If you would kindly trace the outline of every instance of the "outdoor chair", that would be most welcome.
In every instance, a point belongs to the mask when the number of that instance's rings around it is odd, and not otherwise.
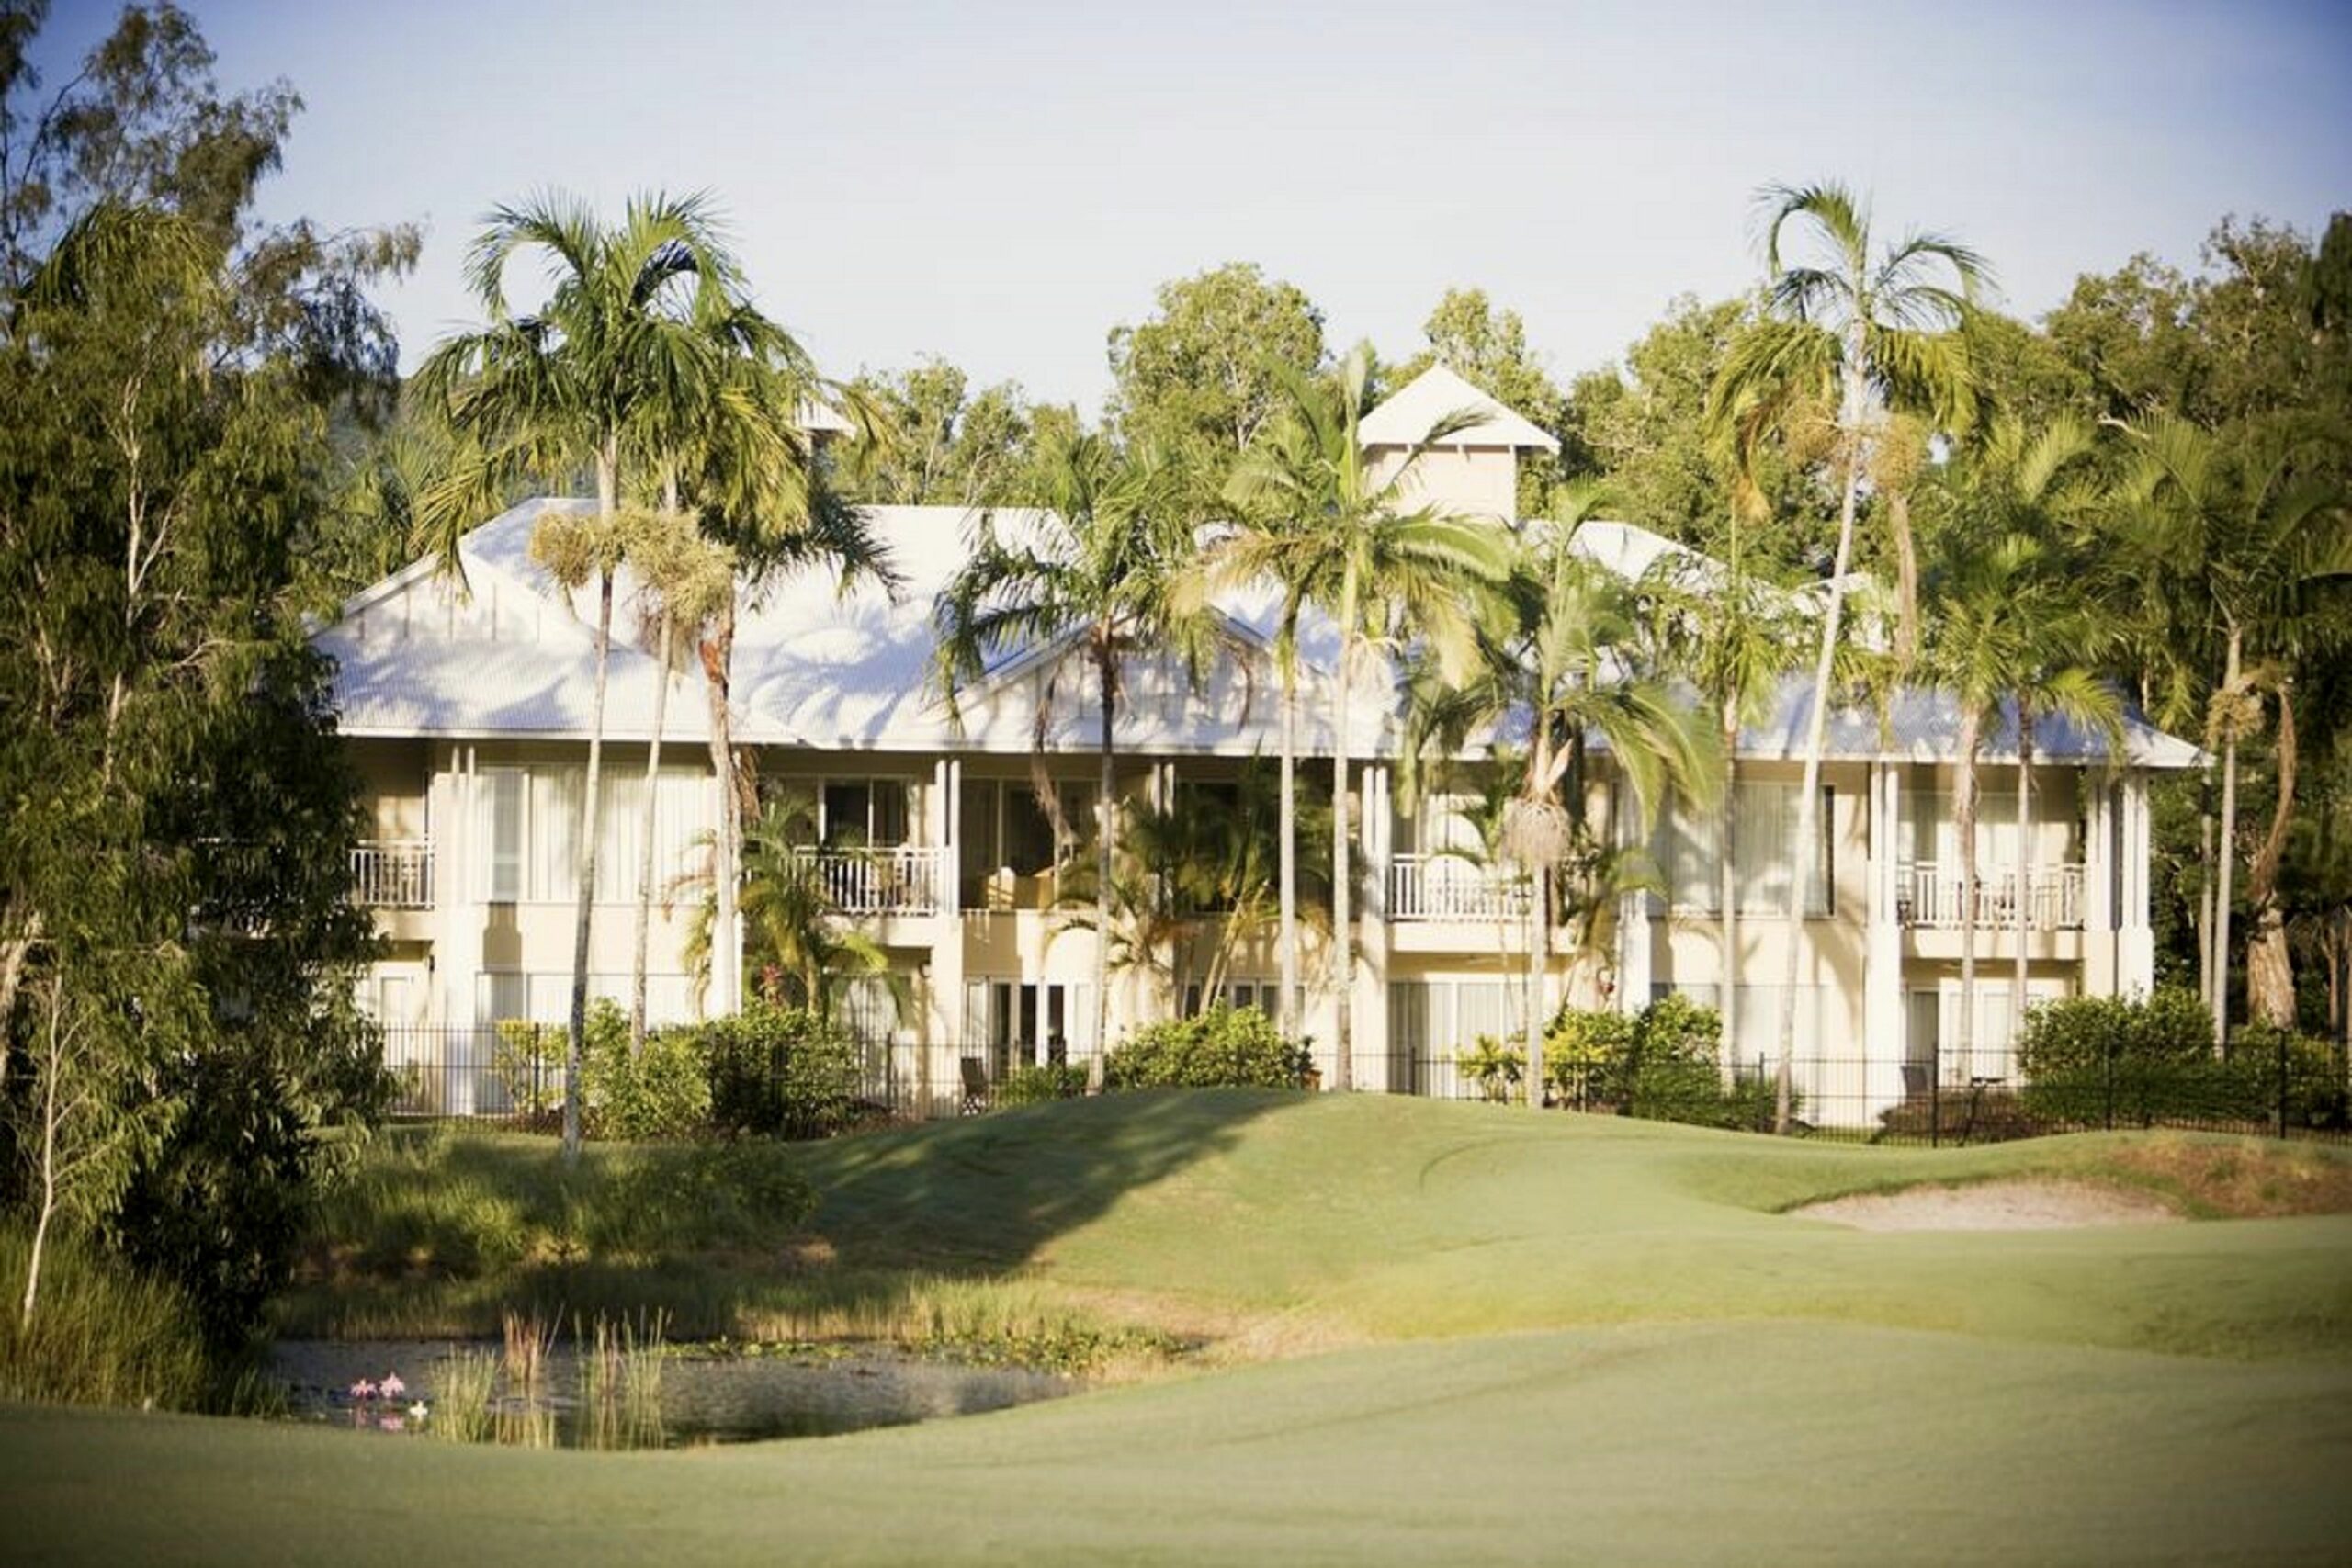
[[[989,1109],[989,1085],[983,1058],[966,1055],[959,1060],[962,1095],[958,1114],[968,1115],[982,1113]]]

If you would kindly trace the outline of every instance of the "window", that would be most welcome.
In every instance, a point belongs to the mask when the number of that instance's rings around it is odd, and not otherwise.
[[[964,1040],[966,1054],[985,1055],[991,1082],[1001,1080],[1013,1067],[1044,1063],[1062,1063],[1091,1049],[1093,1033],[1092,986],[1081,983],[1042,983],[985,978],[967,983]]]
[[[585,787],[584,769],[567,763],[520,768],[489,768],[479,775],[475,825],[485,852],[475,864],[476,895],[489,903],[569,903],[578,896],[580,813]],[[633,901],[644,841],[647,781],[641,769],[615,768],[600,781],[598,821],[598,901],[616,905]],[[664,769],[655,783],[653,826],[656,888],[689,866],[694,840],[709,825],[712,805],[707,776],[688,769]]]
[[[1787,910],[1796,832],[1799,785],[1785,783],[1740,783],[1737,796],[1736,873],[1739,912],[1768,917]],[[1722,820],[1719,814],[1696,814],[1678,802],[1662,827],[1672,905],[1676,909],[1716,913],[1721,902],[1720,845]],[[1812,919],[1834,915],[1835,789],[1821,787],[1817,840],[1810,869],[1804,912]]]
[[[908,842],[910,789],[905,780],[887,779],[828,781],[820,790],[820,838],[826,847],[895,848]]]
[[[523,896],[525,858],[524,826],[527,775],[517,769],[491,770],[484,775],[488,785],[491,848],[487,897],[491,902],[508,903],[518,901]]]
[[[959,812],[960,858],[967,878],[983,878],[994,869],[1008,868],[1019,875],[1035,875],[1077,854],[1091,842],[1095,802],[1092,785],[1069,781],[1056,785],[1060,808],[1070,831],[1057,841],[1050,818],[1029,783],[1012,780],[977,780],[965,783]]]

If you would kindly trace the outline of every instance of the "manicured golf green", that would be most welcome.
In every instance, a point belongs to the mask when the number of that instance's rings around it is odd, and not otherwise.
[[[1204,1325],[1220,1337],[1195,1372],[1018,1411],[847,1438],[682,1454],[526,1453],[131,1413],[0,1412],[0,1506],[10,1552],[28,1559],[1057,1562],[2343,1561],[2352,1512],[2352,1225],[2342,1209],[2352,1171],[2343,1156],[2211,1140],[2110,1136],[1945,1153],[1828,1147],[1605,1120],[1385,1099],[1218,1094],[1114,1097],[848,1141],[796,1154],[828,1194],[818,1222],[846,1269],[1004,1280],[1140,1325]],[[2199,1208],[2282,1216],[2021,1235],[1850,1232],[1775,1211],[1843,1191],[2039,1172],[2131,1183]]]

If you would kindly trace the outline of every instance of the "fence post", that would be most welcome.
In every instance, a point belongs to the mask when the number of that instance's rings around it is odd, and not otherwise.
[[[2104,1129],[2110,1132],[2114,1129],[2115,1094],[2114,1070],[2115,1041],[2109,1037],[2103,1044],[2102,1053],[2104,1074]]]
[[[1940,1146],[1940,1085],[1942,1074],[1940,1039],[1934,1043],[1931,1053],[1929,1098],[1930,1103],[1930,1145],[1933,1149]]]
[[[2284,1139],[2287,1134],[2290,1085],[2290,1042],[2292,1037],[2292,1031],[2278,1031],[2277,1049],[2277,1091],[2275,1110],[2275,1131],[2278,1137]]]

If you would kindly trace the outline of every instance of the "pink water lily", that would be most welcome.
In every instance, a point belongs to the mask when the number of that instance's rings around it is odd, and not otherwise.
[[[371,1381],[362,1378],[352,1384],[348,1391],[349,1397],[355,1401],[363,1402],[374,1399],[378,1393],[378,1385]]]
[[[380,1395],[387,1400],[397,1400],[406,1393],[407,1386],[396,1372],[388,1372],[378,1386]]]

